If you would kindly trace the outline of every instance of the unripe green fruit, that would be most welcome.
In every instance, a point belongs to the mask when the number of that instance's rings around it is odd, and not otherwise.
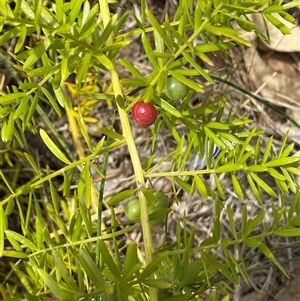
[[[124,212],[128,219],[132,220],[130,221],[138,222],[140,218],[140,204],[138,199],[134,199],[130,200],[126,203],[124,208]]]
[[[157,226],[164,222],[165,216],[161,216],[161,217],[151,220],[150,221],[150,225]],[[161,209],[161,208],[151,205],[150,204],[148,208],[148,212],[149,216],[150,214],[155,212]]]
[[[154,212],[159,211],[157,210],[163,209],[168,207],[168,200],[166,196],[161,192],[155,192],[154,195],[157,201],[157,205],[156,206],[150,205],[148,207],[148,213],[149,215]],[[164,222],[165,216],[162,216],[150,221],[150,224],[154,226],[157,226]]]
[[[131,199],[125,204],[124,208],[124,212],[127,218],[134,222],[138,222],[140,219],[140,203],[138,199]],[[152,213],[157,211],[168,207],[168,200],[166,196],[162,193],[157,191],[154,195],[157,201],[157,205],[155,206],[149,204],[148,207],[148,212],[149,216]],[[156,226],[160,225],[164,220],[166,216],[161,216],[151,221],[150,222],[151,225]]]
[[[165,93],[167,97],[174,101],[181,99],[186,95],[187,91],[186,85],[183,84],[173,77],[171,77],[167,79],[167,81],[165,89]]]
[[[157,206],[160,208],[167,208],[168,206],[168,200],[164,193],[160,192],[155,192],[154,195],[158,203]]]

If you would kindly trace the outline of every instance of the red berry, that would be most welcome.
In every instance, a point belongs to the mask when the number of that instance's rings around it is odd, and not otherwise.
[[[150,103],[146,103],[142,101],[139,101],[133,106],[132,111],[132,116],[136,123],[142,127],[146,127],[152,125],[155,121],[157,117],[157,112],[155,106]]]

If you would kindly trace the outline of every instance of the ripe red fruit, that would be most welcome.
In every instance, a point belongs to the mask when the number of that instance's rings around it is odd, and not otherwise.
[[[150,103],[146,103],[142,101],[139,101],[133,106],[132,111],[132,116],[136,123],[142,127],[146,127],[152,125],[155,121],[157,117],[157,112],[155,106]]]

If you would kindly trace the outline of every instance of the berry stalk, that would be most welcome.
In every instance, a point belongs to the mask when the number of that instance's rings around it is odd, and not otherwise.
[[[141,188],[145,186],[145,182],[142,168],[132,133],[127,113],[117,104],[118,111],[123,131],[123,135],[125,139],[128,146],[129,151],[132,162],[137,184],[138,188]],[[144,195],[140,189],[139,191],[139,195],[141,214],[141,222],[144,244],[146,264],[148,265],[151,263],[152,259],[153,246],[150,225],[148,215],[147,201]],[[114,58],[112,60],[113,68],[109,70],[113,87],[114,93],[116,98],[123,95],[118,74]],[[110,13],[108,3],[106,0],[100,0],[100,7],[101,15],[103,19],[104,26],[108,26],[107,25],[110,19]],[[149,287],[150,300],[154,301],[158,301],[157,296],[157,292],[155,288]],[[114,36],[111,34],[110,38],[107,43],[112,43]]]

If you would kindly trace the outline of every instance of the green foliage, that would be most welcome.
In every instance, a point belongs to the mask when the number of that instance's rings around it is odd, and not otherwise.
[[[272,235],[287,237],[300,236],[300,188],[296,178],[299,174],[300,153],[292,153],[294,145],[288,143],[288,133],[283,139],[279,151],[275,151],[271,136],[263,148],[262,137],[264,133],[256,127],[248,128],[252,121],[247,117],[224,116],[225,96],[208,101],[209,95],[199,108],[190,108],[190,101],[195,93],[203,93],[204,88],[199,80],[214,84],[219,78],[203,68],[202,62],[210,61],[209,55],[221,50],[225,55],[235,45],[249,45],[232,26],[234,21],[245,31],[255,31],[260,38],[269,41],[268,28],[266,37],[247,17],[249,13],[259,13],[286,35],[290,30],[272,14],[277,12],[290,23],[294,18],[284,11],[300,4],[297,0],[284,5],[278,0],[274,5],[264,0],[250,2],[230,1],[180,1],[174,16],[165,16],[162,25],[142,0],[139,18],[133,10],[120,15],[110,13],[113,7],[123,8],[115,1],[90,2],[81,0],[31,1],[20,0],[10,1],[0,0],[0,46],[7,46],[12,41],[8,54],[13,66],[7,60],[3,61],[17,83],[0,92],[0,113],[1,135],[0,163],[12,167],[11,152],[20,159],[11,178],[0,170],[2,196],[0,202],[0,257],[20,260],[10,262],[14,278],[0,285],[0,295],[3,299],[22,298],[33,300],[53,296],[59,300],[144,300],[194,300],[212,286],[228,300],[228,282],[238,284],[241,276],[247,283],[248,274],[247,263],[241,252],[243,246],[255,249],[266,257],[286,275],[283,266],[262,239]],[[148,215],[147,204],[156,205],[155,197],[144,181],[157,177],[172,177],[175,196],[180,187],[192,195],[197,191],[204,198],[209,197],[214,200],[214,226],[210,237],[196,245],[194,228],[189,230],[185,220],[176,224],[176,236],[173,243],[166,242],[154,250],[149,219],[156,219],[166,215],[171,209],[165,208]],[[232,238],[224,237],[221,227],[221,210],[226,194],[220,178],[221,174],[228,174],[234,194],[242,201],[249,197],[239,181],[240,176],[244,175],[257,202],[263,204],[265,194],[284,201],[277,206],[272,206],[273,220],[270,224],[264,225],[264,210],[249,218],[245,204],[240,228],[236,225],[233,210],[229,205],[225,208]],[[94,160],[100,156],[105,156],[125,143],[128,147],[136,178],[137,187],[117,193],[108,200],[103,200],[103,193],[107,164],[100,168],[95,167]],[[139,158],[128,119],[128,114],[135,103],[142,99],[157,106],[160,115],[151,131],[153,155],[142,164]],[[84,109],[76,109],[66,89],[68,78],[74,74],[74,94],[87,100],[87,111],[91,111],[97,102],[104,101],[115,106],[123,131],[122,135],[109,127],[100,128],[103,137],[95,146],[87,129],[88,117]],[[61,162],[62,168],[56,171],[41,170],[26,148],[25,129],[37,133],[37,116],[44,121],[48,134],[42,128],[39,133],[45,145]],[[58,117],[67,114],[72,133],[79,133],[87,146],[89,155],[79,152],[74,155],[47,116],[44,105],[51,107]],[[134,63],[119,57],[120,51],[138,37],[152,69],[147,78]],[[138,194],[141,207],[141,225],[123,223],[116,215],[121,212],[114,206]],[[164,125],[177,143],[176,149],[157,161],[155,147],[158,134]],[[163,93],[170,76],[188,88],[180,104]],[[121,250],[122,237],[141,226],[145,245],[128,244],[125,251]],[[186,167],[192,159],[193,151],[206,158],[206,169],[188,171]],[[17,182],[24,165],[31,166],[33,176],[24,183]],[[105,89],[104,84],[98,77],[99,71],[111,74],[112,90]],[[91,167],[102,177],[102,188],[98,192],[91,180]],[[11,229],[7,219],[16,213],[21,226],[19,232]],[[92,76],[102,92],[86,90],[87,76]],[[217,188],[210,188],[203,175],[213,175]],[[157,172],[166,161],[172,162],[171,171]],[[120,79],[116,62],[131,76]],[[135,27],[129,30],[124,26],[130,16],[135,22]],[[275,182],[276,191],[263,179],[266,174]],[[102,228],[102,218],[110,216],[110,227]],[[70,190],[75,172],[78,179],[77,189]],[[57,176],[63,176],[63,183],[58,189],[54,182]],[[176,128],[179,123],[185,127],[186,133],[183,137]],[[212,151],[214,144],[221,150],[213,161]],[[216,255],[217,249],[227,261],[222,263]],[[42,186],[49,187],[49,194],[45,196]],[[23,152],[17,150],[17,145],[25,145]],[[257,234],[256,229],[264,226],[264,232]],[[239,251],[238,259],[233,253],[233,247]],[[93,218],[93,214],[97,214],[97,224]],[[216,293],[212,300],[219,300]]]

